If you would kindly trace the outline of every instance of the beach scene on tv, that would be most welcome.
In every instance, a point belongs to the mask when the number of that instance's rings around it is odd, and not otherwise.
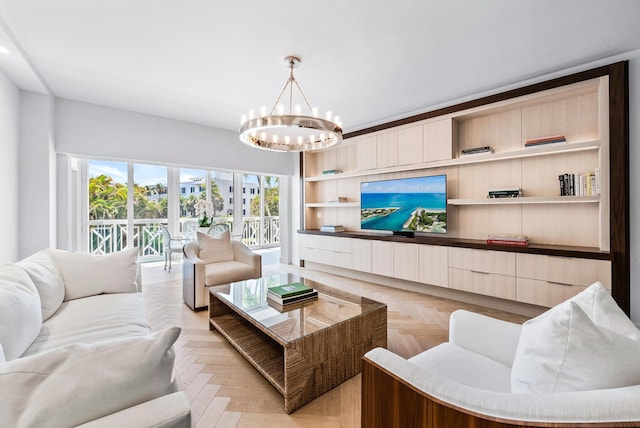
[[[447,226],[446,211],[446,175],[431,176],[401,179],[396,179],[361,183],[361,228],[366,229],[439,233],[446,233]]]

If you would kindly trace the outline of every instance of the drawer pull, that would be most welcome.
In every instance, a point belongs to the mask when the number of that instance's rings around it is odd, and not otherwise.
[[[574,284],[565,283],[561,282],[551,281],[545,281],[549,284],[555,285],[568,286],[570,287],[574,285]]]
[[[474,270],[469,270],[473,273],[481,274],[485,275],[489,275],[491,273],[487,272],[480,271]]]

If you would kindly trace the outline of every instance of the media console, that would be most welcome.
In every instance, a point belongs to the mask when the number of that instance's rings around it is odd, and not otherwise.
[[[628,63],[621,62],[426,113],[345,135],[345,141],[333,149],[301,154],[302,188],[301,223],[304,227],[299,232],[299,259],[323,265],[328,270],[335,268],[449,288],[542,306],[550,306],[597,280],[604,282],[620,306],[629,313],[629,274]],[[389,236],[360,231],[360,184],[366,181],[447,174],[447,236]],[[599,194],[586,196],[560,196],[559,175],[568,174],[598,174]],[[486,237],[491,234],[527,235],[531,244],[524,247],[505,247],[486,244]],[[499,188],[522,188],[523,197],[487,199],[487,190]],[[533,139],[562,134],[566,142],[531,147],[524,143]],[[342,224],[348,230],[344,233],[328,234],[317,231],[324,224]],[[468,155],[469,149],[491,145],[493,152]],[[342,171],[337,174],[322,174],[327,170]]]

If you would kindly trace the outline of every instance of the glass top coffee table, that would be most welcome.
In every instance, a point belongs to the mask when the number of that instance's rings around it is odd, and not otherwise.
[[[290,413],[360,372],[362,356],[374,347],[387,347],[387,309],[385,304],[329,287],[314,281],[289,274],[279,274],[210,288],[209,320],[210,328],[218,330],[284,397],[285,410]],[[271,306],[267,298],[267,288],[300,281],[318,291],[318,299],[298,303],[281,311]]]

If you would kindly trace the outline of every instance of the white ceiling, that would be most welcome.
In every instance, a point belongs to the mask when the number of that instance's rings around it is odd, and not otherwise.
[[[416,113],[441,104],[640,48],[640,0],[327,0],[320,2],[285,0],[240,0],[234,1],[188,0],[0,0],[0,43],[12,51],[10,55],[0,54],[0,67],[24,89],[44,91],[48,88],[56,96],[188,121],[237,131],[242,113],[273,103],[289,75],[282,58],[290,54],[301,56],[303,63],[294,73],[311,104],[340,115],[347,132],[392,119]]]

